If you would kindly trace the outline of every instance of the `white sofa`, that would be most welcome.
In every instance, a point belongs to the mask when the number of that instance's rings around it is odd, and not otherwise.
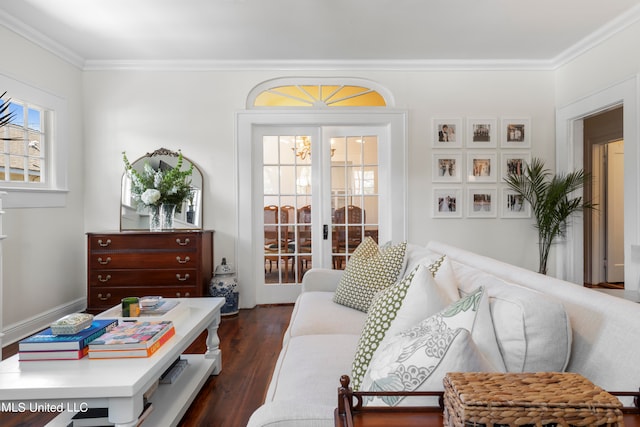
[[[479,284],[486,286],[497,339],[507,370],[511,372],[557,371],[562,370],[579,373],[605,389],[615,391],[637,391],[640,384],[640,305],[571,283],[542,275],[438,242],[431,242],[425,247],[408,245],[405,272],[409,272],[424,256],[444,254],[448,258],[461,294],[473,291]],[[263,405],[255,411],[248,423],[249,427],[269,426],[294,427],[334,426],[333,412],[337,405],[337,391],[341,374],[351,375],[352,363],[367,314],[333,302],[333,295],[343,273],[335,270],[313,269],[304,274],[302,293],[296,302],[279,357]],[[547,305],[553,313],[547,316]]]

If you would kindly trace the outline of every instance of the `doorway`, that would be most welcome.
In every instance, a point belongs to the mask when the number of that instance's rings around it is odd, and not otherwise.
[[[292,303],[301,292],[300,280],[310,266],[329,268],[343,266],[355,241],[339,246],[331,244],[343,230],[346,240],[357,235],[359,230],[365,235],[376,235],[379,242],[406,240],[407,230],[406,211],[407,197],[406,152],[407,146],[406,111],[381,110],[359,111],[246,111],[237,114],[238,208],[237,273],[240,286],[242,308],[250,308],[257,304]],[[280,238],[298,234],[296,242],[276,243],[273,252],[265,255],[265,228],[272,225],[272,234]],[[290,208],[285,223],[280,216],[265,222],[264,204],[295,207],[295,214]],[[336,215],[336,211],[350,204],[366,209],[366,216]],[[265,144],[278,148],[284,157],[270,158],[274,151],[270,149],[265,163]],[[282,176],[292,177],[285,186],[275,187],[275,178]],[[377,147],[375,161],[363,148],[374,143]],[[267,283],[265,269],[270,269],[275,283]],[[307,223],[309,215],[303,210],[310,205],[311,223]],[[307,145],[311,154],[302,159]],[[267,179],[271,182],[270,188],[264,187]],[[269,169],[269,177],[265,178],[265,168]],[[376,182],[369,178],[377,174]]]
[[[624,266],[625,262],[624,245],[624,157],[623,122],[623,106],[618,106],[584,119],[584,170],[592,176],[591,182],[585,188],[585,197],[590,197],[597,209],[586,210],[584,214],[584,233],[585,237],[584,256],[584,285],[624,289]]]

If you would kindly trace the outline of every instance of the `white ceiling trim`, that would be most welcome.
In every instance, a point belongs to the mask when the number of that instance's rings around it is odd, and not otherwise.
[[[444,71],[467,70],[551,70],[555,68],[553,61],[509,60],[280,60],[227,60],[169,61],[103,61],[89,60],[84,63],[83,70],[88,71],[119,70],[176,71],[217,71],[221,70],[236,71],[266,70],[271,71],[300,71],[309,70],[334,71],[357,70],[392,71]]]
[[[0,11],[0,24],[19,35],[64,60],[77,68],[82,69],[84,65],[84,59],[73,51],[58,43],[21,21],[1,10]]]
[[[85,71],[132,70],[167,71],[270,70],[268,71],[339,70],[420,71],[455,71],[478,70],[487,71],[510,70],[553,70],[569,62],[640,20],[640,4],[639,4],[571,47],[556,57],[548,60],[371,60],[192,60],[161,60],[157,61],[139,60],[86,60],[75,52],[60,44],[5,12],[0,10],[0,24],[44,49],[66,61],[77,68]]]
[[[594,47],[599,45],[615,35],[619,33],[640,20],[640,3],[622,15],[611,21],[599,29],[569,48],[552,60],[555,69],[570,62]]]

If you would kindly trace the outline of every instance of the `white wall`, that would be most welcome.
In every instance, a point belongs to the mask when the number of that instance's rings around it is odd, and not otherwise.
[[[4,292],[2,296],[2,315],[7,341],[26,324],[50,313],[51,317],[59,316],[58,312],[75,303],[81,302],[85,294],[85,254],[83,197],[85,169],[91,171],[90,167],[85,168],[83,153],[82,125],[81,72],[67,63],[24,40],[0,26],[0,38],[3,44],[3,58],[0,62],[0,73],[26,84],[31,85],[65,99],[67,103],[68,115],[67,132],[69,148],[68,191],[65,207],[40,209],[5,209],[6,213],[3,217],[4,232],[9,236],[3,243],[4,267]]]
[[[530,117],[532,125],[532,155],[546,158],[550,168],[555,163],[554,118],[556,105],[563,105],[638,72],[640,30],[635,26],[605,42],[602,49],[592,49],[576,60],[556,71],[411,71],[276,72],[272,71],[177,71],[173,72],[123,71],[81,72],[54,56],[0,27],[0,34],[5,46],[0,71],[63,97],[68,101],[70,124],[69,194],[66,207],[55,209],[11,209],[4,218],[5,230],[9,237],[5,242],[3,317],[5,327],[25,322],[85,296],[86,276],[85,231],[117,230],[123,149],[132,159],[160,147],[180,149],[200,167],[205,177],[204,226],[215,230],[215,264],[224,256],[234,263],[247,261],[234,259],[236,227],[234,136],[234,113],[244,108],[245,99],[252,87],[265,80],[288,75],[363,77],[379,82],[393,93],[397,107],[409,111],[409,203],[409,231],[412,242],[422,244],[434,238],[531,269],[537,266],[536,236],[531,220],[509,219],[431,219],[431,118],[436,115],[460,117],[517,115]],[[251,292],[251,284],[241,284],[243,292]]]
[[[84,94],[87,161],[101,172],[86,175],[86,230],[116,229],[118,225],[118,205],[122,170],[121,152],[125,149],[131,159],[160,147],[180,149],[202,169],[205,179],[204,226],[215,230],[215,264],[224,256],[235,264],[249,260],[235,260],[235,225],[237,214],[235,205],[234,112],[243,109],[246,97],[252,87],[265,80],[282,75],[269,72],[187,72],[100,71],[84,73]],[[453,244],[532,269],[537,268],[536,236],[530,220],[514,219],[431,219],[431,118],[437,114],[464,118],[484,116],[499,118],[506,115],[531,117],[532,127],[532,155],[554,159],[554,86],[552,72],[362,72],[340,73],[373,80],[387,87],[394,94],[397,108],[409,110],[409,233],[411,242],[423,244],[432,239],[447,241]],[[241,292],[254,292],[251,284],[241,283]],[[304,73],[315,77],[329,73]]]

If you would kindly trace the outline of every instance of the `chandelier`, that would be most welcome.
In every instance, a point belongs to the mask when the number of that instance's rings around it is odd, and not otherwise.
[[[311,141],[308,136],[301,136],[296,138],[295,148],[293,146],[292,149],[297,157],[304,161],[308,156],[310,159],[311,153]],[[333,141],[330,153],[332,158],[335,152],[335,148],[333,148]]]

